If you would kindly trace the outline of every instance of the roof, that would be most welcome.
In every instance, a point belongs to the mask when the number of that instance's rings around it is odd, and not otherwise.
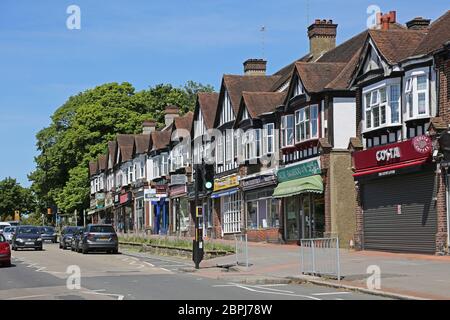
[[[353,73],[357,66],[359,61],[359,57],[362,50],[362,48],[358,48],[360,49],[354,54],[353,58],[349,61],[338,75],[325,86],[325,89],[334,90],[344,90],[348,88],[353,75]]]
[[[155,131],[151,133],[153,144],[153,149],[151,150],[158,150],[166,148],[169,144],[171,139],[171,130],[163,130],[161,131]],[[172,126],[168,127],[172,129]]]
[[[429,28],[427,35],[423,39],[415,50],[414,55],[419,55],[428,54],[440,49],[446,42],[450,41],[450,9],[446,13],[432,23]]]
[[[97,174],[98,170],[98,161],[96,160],[94,161],[90,161],[89,164],[89,172],[90,176],[93,176]]]
[[[184,129],[190,131],[192,126],[193,119],[193,115],[194,115],[192,111],[190,111],[183,116],[175,118],[174,123],[174,127],[177,129]]]
[[[306,62],[310,60],[311,56],[308,52],[308,54],[294,61],[281,69],[275,73],[273,74],[276,76],[280,76],[280,79],[275,82],[270,91],[275,91],[277,90],[285,83],[291,78],[295,65],[296,62],[302,62],[300,61]]]
[[[242,100],[246,107],[250,115],[250,117],[255,118],[263,114],[268,113],[274,112],[277,107],[283,104],[284,100],[286,96],[286,93],[274,92],[242,92]]]
[[[137,134],[136,136],[135,134],[136,153],[139,154],[143,154],[148,152],[149,150],[151,138],[150,134]]]
[[[108,163],[107,162],[108,158],[107,155],[100,155],[98,159],[98,167],[99,171],[105,171],[107,168]]]
[[[306,62],[297,62],[295,66],[305,88],[309,93],[322,91],[327,85],[329,83],[337,77],[345,67],[346,63],[331,63],[314,62],[310,63]]]
[[[112,163],[114,167],[115,162],[115,158],[117,150],[117,141],[109,141],[108,144],[109,159],[113,159]],[[109,165],[108,164],[108,169],[113,169],[109,167]]]
[[[389,64],[393,65],[409,57],[413,56],[418,46],[425,37],[426,33],[426,30],[412,30],[406,29],[402,30],[392,29],[387,30],[370,30],[369,35],[374,42],[377,48]]]
[[[119,150],[121,153],[121,158],[122,162],[125,162],[131,160],[133,156],[135,138],[134,135],[130,134],[120,134],[118,135],[117,136],[117,141]]]
[[[223,75],[223,83],[227,90],[230,97],[231,102],[233,110],[237,114],[239,107],[243,91],[252,92],[265,92],[270,91],[273,84],[281,78],[281,76],[273,76],[251,75]]]
[[[197,98],[198,96],[198,104],[204,120],[205,125],[207,129],[212,129],[214,126],[214,122],[218,107],[219,94],[214,92],[215,93],[198,93]]]

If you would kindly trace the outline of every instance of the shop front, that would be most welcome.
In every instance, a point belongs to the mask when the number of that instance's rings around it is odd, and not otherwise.
[[[432,163],[432,142],[430,137],[423,135],[402,142],[385,145],[354,153],[353,158],[355,171],[354,175],[359,199],[357,214],[359,239],[358,247],[362,249],[398,252],[427,253],[436,253],[437,215],[436,196],[437,186],[436,165]]]
[[[116,227],[119,232],[127,233],[134,230],[133,225],[133,213],[132,192],[125,192],[123,193],[119,193],[115,195],[114,201],[115,209],[114,220],[118,222]]]
[[[222,238],[234,234],[241,233],[242,221],[242,208],[241,193],[239,189],[239,177],[236,173],[228,176],[214,179],[214,192],[211,194],[211,198],[214,199],[214,206],[216,214],[219,218]]]
[[[167,235],[169,230],[169,208],[168,185],[165,183],[161,184],[154,185],[155,193],[155,198],[151,202],[153,209],[153,223],[154,221],[153,230],[153,234]]]
[[[265,173],[243,178],[240,183],[245,203],[245,211],[246,231],[249,241],[257,241],[278,242],[280,229],[280,199],[272,197],[277,183],[276,176],[272,173]]]
[[[184,174],[177,174],[175,175],[171,175],[169,188],[170,204],[170,222],[171,234],[182,236],[187,236],[189,227],[190,220],[189,209],[189,203],[187,195],[187,176]]]
[[[297,241],[306,238],[316,238],[323,237],[325,230],[325,208],[323,179],[321,173],[320,158],[316,158],[296,163],[292,165],[279,169],[277,173],[278,185],[274,190],[273,197],[281,200],[284,214],[284,237],[287,242]]]

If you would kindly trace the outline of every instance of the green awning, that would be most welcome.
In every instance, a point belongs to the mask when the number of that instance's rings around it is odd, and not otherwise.
[[[312,175],[314,176],[305,177],[292,180],[280,183],[274,190],[273,197],[278,198],[286,197],[303,193],[323,193],[323,186],[322,177],[319,175]]]

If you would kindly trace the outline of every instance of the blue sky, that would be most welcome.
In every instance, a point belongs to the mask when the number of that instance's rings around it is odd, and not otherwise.
[[[131,82],[138,90],[160,83],[171,83],[177,86],[184,84],[188,80],[211,84],[217,88],[223,73],[242,74],[242,62],[248,58],[258,58],[262,56],[261,25],[266,27],[264,56],[268,61],[268,72],[272,73],[306,53],[309,48],[306,34],[307,16],[311,23],[315,18],[332,19],[338,24],[338,43],[363,30],[368,16],[366,12],[368,6],[374,4],[379,6],[382,11],[397,10],[398,20],[403,23],[418,15],[435,19],[449,9],[444,0],[417,1],[413,5],[412,1],[320,0],[310,0],[308,6],[306,0],[148,0],[38,0],[0,0],[0,179],[9,176],[16,178],[25,186],[29,185],[27,174],[34,169],[35,143],[35,134],[50,123],[49,117],[68,97],[86,89],[107,82]],[[66,29],[67,7],[74,4],[81,8],[81,30]]]

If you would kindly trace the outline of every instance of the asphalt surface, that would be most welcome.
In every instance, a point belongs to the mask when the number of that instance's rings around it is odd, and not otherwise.
[[[99,253],[92,253],[85,255],[58,248],[58,244],[45,243],[43,251],[23,251],[13,252],[13,265],[9,268],[0,268],[0,300],[7,300],[117,300],[139,299],[148,300],[273,300],[352,300],[383,299],[380,297],[307,284],[293,284],[273,283],[264,285],[250,285],[201,277],[193,273],[186,272],[186,268],[192,266],[187,262],[175,261],[165,257],[143,257],[120,254],[115,255]],[[78,271],[81,276],[77,277]]]

